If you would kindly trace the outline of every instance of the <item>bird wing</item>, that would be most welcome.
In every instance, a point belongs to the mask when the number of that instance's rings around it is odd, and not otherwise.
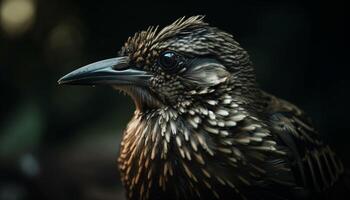
[[[313,126],[310,119],[306,116],[304,112],[289,102],[279,99],[271,95],[265,94],[271,99],[268,108],[271,115],[270,121],[275,132],[281,143],[281,145],[286,146],[289,151],[291,165],[299,185],[310,190],[319,192],[324,191],[335,184],[344,170],[342,164],[330,147],[321,140],[320,136]]]

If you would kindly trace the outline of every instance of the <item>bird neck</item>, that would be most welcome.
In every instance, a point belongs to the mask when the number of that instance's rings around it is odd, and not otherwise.
[[[247,157],[258,155],[258,158],[250,158],[255,164],[264,160],[266,152],[277,151],[273,140],[265,124],[257,118],[255,114],[249,112],[247,100],[238,96],[233,96],[234,93],[230,92],[215,99],[208,99],[197,102],[188,102],[181,108],[163,107],[141,111],[137,109],[133,118],[128,125],[122,140],[119,160],[119,164],[123,181],[127,188],[129,196],[140,195],[135,199],[142,199],[152,195],[152,191],[176,191],[179,196],[196,196],[198,191],[203,184],[210,188],[217,184],[225,184],[235,188],[245,184],[251,184],[253,178],[251,174],[255,174],[260,170],[247,165]],[[240,172],[238,181],[236,174],[228,171],[239,166],[246,166]],[[231,166],[231,169],[223,168],[220,163]],[[191,184],[195,187],[186,187],[180,183]],[[219,194],[213,190],[213,197]],[[251,152],[262,151],[258,154],[251,153]],[[211,177],[215,176],[213,184]],[[188,191],[183,188],[193,188]]]
[[[162,102],[158,100],[152,92],[148,89],[147,88],[130,85],[123,86],[117,85],[119,86],[114,86],[113,88],[119,91],[121,91],[131,97],[135,105],[138,114],[139,113],[144,111],[156,109],[164,106]]]

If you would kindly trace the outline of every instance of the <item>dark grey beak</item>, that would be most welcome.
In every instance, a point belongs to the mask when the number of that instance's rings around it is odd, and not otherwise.
[[[59,79],[57,84],[78,85],[132,85],[147,86],[148,81],[151,76],[144,71],[129,66],[127,57],[118,57],[104,60],[93,63],[77,69]]]

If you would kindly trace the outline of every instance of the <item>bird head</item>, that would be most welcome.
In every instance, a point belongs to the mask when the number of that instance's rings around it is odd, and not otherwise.
[[[59,84],[84,85],[110,85],[127,93],[132,97],[138,109],[142,110],[163,107],[170,107],[183,110],[189,105],[195,102],[208,101],[215,96],[221,96],[230,91],[249,93],[254,87],[255,83],[253,70],[248,55],[233,38],[233,36],[217,28],[210,26],[203,21],[203,16],[194,16],[187,18],[181,18],[160,30],[156,27],[150,27],[145,31],[138,32],[133,37],[129,37],[125,44],[118,53],[118,57],[99,61],[80,68],[66,75],[59,80]]]

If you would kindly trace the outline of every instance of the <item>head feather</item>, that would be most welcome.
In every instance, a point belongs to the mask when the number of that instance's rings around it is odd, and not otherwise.
[[[138,32],[132,37],[129,37],[122,50],[120,54],[133,54],[132,58],[133,57],[137,58],[139,56],[151,51],[161,42],[165,40],[176,36],[180,34],[187,34],[196,28],[205,27],[209,25],[203,21],[204,17],[203,15],[199,15],[186,18],[185,16],[176,20],[171,24],[165,27],[159,31],[159,27],[150,26],[147,30]]]
[[[186,17],[185,16],[181,18],[178,19],[170,25],[167,26],[162,29],[157,35],[155,39],[155,41],[163,40],[167,38],[169,38],[182,33],[187,33],[192,29],[193,29],[206,26],[209,25],[203,21],[203,20],[205,16],[201,15],[196,15],[198,16],[193,16],[186,19]]]

